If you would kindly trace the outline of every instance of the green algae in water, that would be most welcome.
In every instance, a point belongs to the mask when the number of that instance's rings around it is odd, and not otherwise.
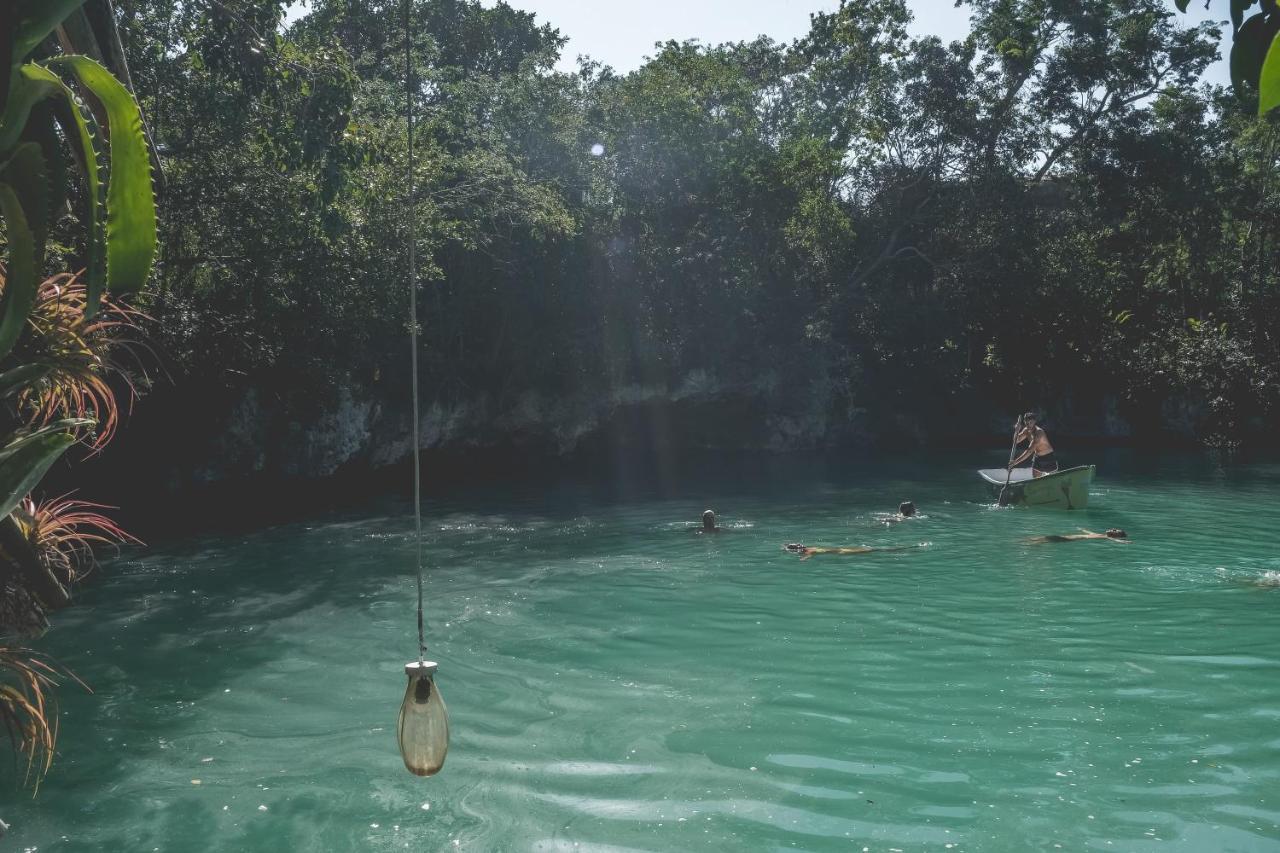
[[[513,850],[924,850],[1137,849],[1270,851],[1280,849],[1280,590],[1257,585],[1280,567],[1273,532],[1280,517],[1280,465],[1231,467],[1118,455],[1102,459],[1090,509],[1078,514],[993,509],[972,471],[992,460],[940,456],[906,466],[785,462],[702,467],[666,488],[614,478],[549,488],[478,491],[429,508],[428,635],[450,703],[453,742],[445,771],[427,781],[406,774],[396,747],[396,711],[415,644],[412,525],[403,504],[238,537],[189,539],[111,564],[77,607],[62,613],[44,645],[94,686],[94,696],[64,689],[61,752],[37,799],[9,784],[1,808],[11,848],[47,851]],[[779,549],[788,543],[889,546],[928,543],[912,551],[801,561]],[[1023,545],[1025,536],[1122,526],[1135,541]],[[684,532],[710,505],[730,532],[709,538]],[[905,498],[917,501],[922,518],[892,525],[881,520]]]

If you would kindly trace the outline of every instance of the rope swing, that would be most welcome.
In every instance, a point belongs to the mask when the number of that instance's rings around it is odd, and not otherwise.
[[[406,768],[417,776],[432,776],[442,769],[447,752],[449,730],[447,710],[434,679],[438,668],[437,662],[425,660],[426,651],[423,597],[423,548],[421,500],[418,353],[418,335],[416,263],[416,208],[414,194],[413,99],[414,92],[411,41],[412,0],[404,0],[407,155],[406,198],[409,300],[409,331],[411,355],[413,461],[413,487],[415,526],[418,658],[404,665],[408,683],[399,714],[397,729],[399,748]]]

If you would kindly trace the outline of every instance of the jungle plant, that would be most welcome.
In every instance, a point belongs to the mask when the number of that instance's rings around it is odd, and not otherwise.
[[[71,499],[66,495],[38,503],[30,498],[25,499],[14,514],[28,541],[46,567],[64,584],[69,585],[79,580],[96,566],[95,546],[115,547],[122,543],[141,544],[139,540],[121,528],[110,518],[98,511],[112,508],[98,504]]]
[[[58,728],[57,707],[51,691],[64,676],[87,688],[80,680],[38,652],[27,648],[0,646],[0,671],[5,677],[0,683],[0,726],[8,736],[15,752],[26,757],[25,777],[37,784],[52,763]]]
[[[134,365],[142,365],[137,348],[147,349],[140,339],[139,323],[148,317],[134,308],[105,296],[91,315],[86,284],[81,276],[58,274],[41,283],[28,320],[28,332],[20,344],[19,355],[33,368],[29,379],[16,395],[18,413],[28,415],[32,426],[46,426],[62,418],[90,418],[98,423],[92,446],[97,451],[109,442],[119,425],[119,409],[109,376],[120,378],[131,403],[138,395],[134,377],[117,355],[124,353]]]
[[[106,379],[110,366],[106,353],[119,330],[133,326],[137,313],[106,298],[139,290],[149,278],[156,247],[156,219],[149,150],[139,107],[126,86],[100,60],[113,57],[123,64],[109,3],[103,1],[92,21],[80,0],[19,0],[0,5],[0,218],[3,222],[3,264],[0,268],[0,398],[10,407],[7,434],[0,423],[0,610],[0,635],[39,630],[48,610],[67,604],[70,585],[92,561],[91,545],[127,537],[91,505],[63,499],[37,504],[30,496],[48,469],[77,442],[98,449],[110,438],[118,422],[116,401]],[[48,768],[58,725],[46,697],[59,670],[35,654],[0,640],[0,722],[38,777]],[[75,194],[73,208],[84,232],[83,275],[45,278],[48,235]],[[78,174],[70,178],[67,153]]]
[[[1255,105],[1260,116],[1280,105],[1280,41],[1276,38],[1280,30],[1280,6],[1273,0],[1229,0],[1233,39],[1229,63],[1232,86],[1237,96],[1245,103]],[[1175,4],[1181,12],[1186,12],[1192,0],[1175,0]],[[1260,7],[1255,13],[1245,17],[1254,6]]]

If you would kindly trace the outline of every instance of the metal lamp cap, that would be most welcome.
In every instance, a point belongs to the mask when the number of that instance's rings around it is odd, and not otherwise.
[[[429,676],[434,675],[438,668],[437,662],[433,661],[413,661],[405,664],[405,671],[408,676],[420,675],[425,676]]]

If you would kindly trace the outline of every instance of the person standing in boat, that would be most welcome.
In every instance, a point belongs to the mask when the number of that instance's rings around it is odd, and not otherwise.
[[[1034,477],[1057,472],[1059,468],[1053,447],[1044,429],[1039,426],[1035,413],[1029,412],[1022,417],[1022,427],[1015,439],[1015,445],[1026,441],[1030,442],[1028,448],[1008,466],[1010,469],[1016,467],[1026,460],[1030,459]]]

